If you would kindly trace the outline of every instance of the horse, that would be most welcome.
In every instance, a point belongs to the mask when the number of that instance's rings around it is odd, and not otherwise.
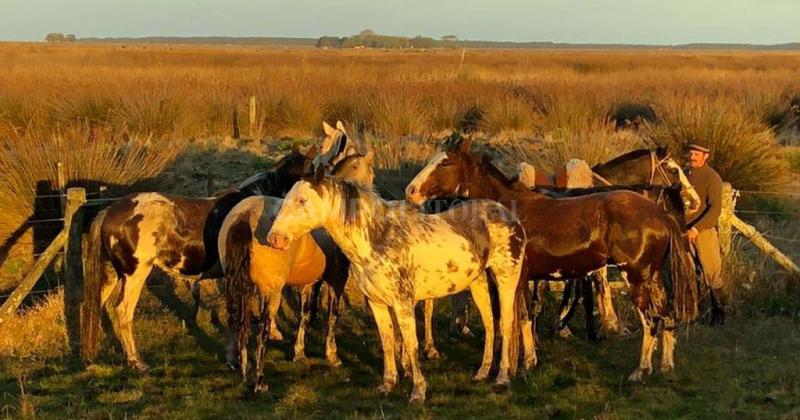
[[[283,196],[307,171],[310,160],[338,159],[343,154],[353,153],[354,146],[348,140],[340,121],[336,129],[323,122],[326,138],[323,143],[325,147],[319,157],[315,145],[304,154],[295,148],[275,164],[272,170],[255,175],[239,184],[237,188],[225,190],[209,198],[197,198],[151,192],[128,195],[98,213],[91,224],[89,240],[85,252],[84,302],[81,311],[81,357],[88,364],[96,357],[101,326],[101,310],[115,291],[119,292],[109,313],[114,333],[121,343],[129,365],[136,370],[145,371],[149,368],[140,358],[133,337],[132,326],[135,308],[146,279],[155,266],[174,277],[188,277],[196,279],[221,277],[217,242],[220,226],[231,209],[246,197],[257,195]]]
[[[521,162],[515,171],[503,165],[495,165],[510,182],[518,183],[528,189],[538,188],[544,193],[564,196],[585,194],[596,183],[611,187],[606,189],[631,189],[650,196],[658,202],[662,196],[661,191],[677,184],[681,186],[678,190],[688,208],[696,208],[700,203],[699,197],[681,168],[670,156],[667,149],[659,147],[655,150],[645,149],[636,150],[619,156],[610,161],[590,168],[585,161],[577,159],[571,160],[551,174],[536,168],[526,162]],[[603,267],[591,273],[595,286],[602,331],[607,334],[620,334],[625,332],[614,309],[607,277],[607,269]],[[572,291],[585,290],[584,296],[589,297],[594,293],[591,282],[584,281],[576,285],[573,279],[566,279],[556,329],[560,336],[570,335],[568,325],[578,301],[577,296]],[[438,353],[434,344],[430,326],[433,312],[433,301],[425,303],[425,355],[430,359],[438,358]],[[593,301],[584,299],[588,337],[595,342],[598,338],[594,329]],[[534,317],[540,312],[539,285],[535,286],[537,306]],[[462,324],[466,325],[466,312],[457,314],[456,321],[462,320]],[[669,210],[668,214],[673,214],[677,209],[673,206]],[[680,220],[683,226],[681,210]]]
[[[257,338],[255,392],[267,391],[263,360],[267,335],[271,334],[281,300],[281,292],[285,285],[301,287],[302,314],[294,348],[294,361],[305,360],[305,331],[311,315],[312,289],[320,279],[330,286],[328,306],[328,329],[326,341],[326,358],[330,366],[337,367],[341,365],[335,341],[335,327],[338,316],[338,302],[344,291],[349,271],[349,262],[324,230],[318,229],[296,238],[286,249],[279,250],[267,245],[266,236],[282,203],[283,199],[267,196],[255,196],[245,199],[233,208],[223,223],[219,237],[220,260],[225,276],[226,303],[228,310],[228,334],[227,357],[229,366],[234,366],[236,361],[235,349],[239,349],[239,363],[243,380],[247,378],[247,346],[251,314],[246,305],[257,291],[264,299],[262,305],[261,330]],[[372,186],[375,174],[372,167],[373,153],[364,156],[352,155],[338,162],[332,171],[332,175],[366,186]]]
[[[497,167],[492,156],[484,152],[470,150],[471,139],[453,137],[443,142],[438,152],[406,188],[406,198],[416,206],[431,198],[454,196],[496,200],[512,209],[524,226],[529,239],[526,251],[524,273],[534,278],[557,279],[581,277],[610,263],[615,263],[627,276],[634,305],[637,309],[643,328],[643,334],[639,365],[628,378],[633,381],[639,381],[652,372],[652,354],[660,330],[663,347],[661,371],[666,373],[674,368],[675,329],[679,323],[688,323],[697,317],[697,291],[694,279],[694,267],[689,255],[689,241],[682,235],[683,227],[667,215],[662,208],[651,200],[635,192],[622,190],[604,192],[566,198],[553,198],[509,180]],[[667,267],[671,287],[667,286],[662,270]]]
[[[414,305],[417,301],[450,295],[469,289],[478,307],[486,332],[482,364],[473,379],[482,380],[487,379],[493,358],[494,326],[489,284],[497,289],[502,341],[501,358],[495,384],[505,388],[509,382],[510,354],[515,304],[519,284],[526,239],[524,228],[509,210],[500,204],[487,200],[470,201],[438,214],[426,214],[402,202],[385,202],[373,191],[345,181],[321,177],[318,172],[315,177],[299,181],[287,195],[267,237],[273,248],[286,249],[294,240],[322,226],[351,261],[351,278],[366,296],[378,328],[384,354],[384,379],[378,390],[386,395],[398,383],[395,363],[395,324],[402,334],[404,357],[408,360],[413,380],[410,402],[424,402],[427,385],[419,367]],[[526,369],[536,363],[534,338],[530,333],[523,336]],[[530,320],[522,319],[521,324],[530,332]]]
[[[510,174],[508,178],[516,180],[529,188],[537,188],[546,193],[552,192],[560,196],[583,195],[594,186],[605,186],[611,189],[630,189],[645,194],[660,203],[665,189],[675,185],[683,199],[684,207],[690,210],[700,205],[699,197],[680,166],[671,157],[666,147],[659,147],[654,150],[648,149],[634,150],[591,168],[584,161],[573,159],[551,176],[525,162],[520,163],[517,174]],[[607,269],[604,267],[592,273],[595,286],[602,328],[606,334],[619,334],[626,331],[622,326],[614,309],[607,277]],[[580,288],[575,285],[573,279],[567,279],[565,285],[556,330],[562,336],[569,336],[568,322],[574,310],[577,299],[572,293]],[[592,313],[587,313],[587,326],[593,325]],[[591,283],[581,285],[581,289],[592,292]],[[590,339],[597,339],[592,327],[588,327]],[[674,205],[669,208],[665,207],[669,214],[673,214],[678,210]],[[576,194],[565,192],[573,189],[579,189],[583,191]],[[680,215],[675,217],[682,219],[684,210],[680,210]],[[591,308],[592,302],[583,302]]]

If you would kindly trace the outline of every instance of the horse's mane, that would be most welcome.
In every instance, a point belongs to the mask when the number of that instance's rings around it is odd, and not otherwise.
[[[655,152],[659,160],[668,156],[668,149],[665,147],[658,147],[654,150],[650,149],[638,149],[624,154],[604,163],[596,165],[591,169],[594,171],[606,171],[626,163],[635,159],[650,155],[650,153]]]
[[[340,195],[340,199],[343,203],[342,208],[342,221],[344,225],[351,226],[357,222],[363,210],[361,206],[365,200],[384,202],[373,187],[366,187],[343,179],[327,176],[317,185],[325,185],[329,187]]]

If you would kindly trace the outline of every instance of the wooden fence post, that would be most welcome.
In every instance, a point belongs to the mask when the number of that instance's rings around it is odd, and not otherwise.
[[[730,251],[732,242],[732,226],[731,221],[734,216],[735,202],[734,191],[730,183],[723,183],[722,193],[721,214],[718,220],[719,236],[719,240],[723,255],[727,255]]]
[[[734,215],[731,221],[732,225],[746,237],[766,255],[772,259],[782,267],[794,275],[800,277],[800,268],[790,259],[782,253],[768,241],[752,226],[746,223]]]
[[[238,140],[240,137],[239,122],[238,109],[236,105],[236,104],[233,105],[232,116],[232,138]]]
[[[256,97],[251,95],[249,105],[249,135],[250,139],[255,139],[256,123],[257,118]]]
[[[67,234],[64,262],[64,293],[65,315],[70,349],[76,353],[79,348],[80,312],[80,304],[82,300],[83,275],[82,256],[82,235],[84,228],[84,205],[86,201],[86,192],[84,188],[69,188],[67,192],[67,200],[65,214],[65,230]]]
[[[7,318],[13,314],[58,253],[62,250],[66,242],[67,234],[67,230],[62,230],[37,260],[18,286],[0,308],[0,326],[4,323]]]

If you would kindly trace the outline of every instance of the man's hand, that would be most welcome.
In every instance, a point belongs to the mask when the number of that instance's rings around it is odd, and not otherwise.
[[[698,230],[695,228],[693,227],[687,231],[687,235],[690,241],[695,242],[698,235]]]

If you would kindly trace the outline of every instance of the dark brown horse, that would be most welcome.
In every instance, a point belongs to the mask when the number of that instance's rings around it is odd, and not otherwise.
[[[668,216],[658,204],[632,191],[612,191],[567,198],[553,198],[510,181],[497,167],[488,154],[470,151],[470,140],[454,137],[444,142],[441,149],[407,187],[406,196],[412,203],[419,204],[430,198],[458,196],[496,200],[513,210],[524,225],[529,239],[526,251],[525,269],[529,278],[558,279],[582,277],[610,263],[616,264],[626,275],[631,288],[631,297],[639,313],[643,328],[643,341],[639,366],[630,376],[629,380],[640,380],[652,371],[651,359],[659,330],[663,340],[662,371],[670,371],[674,366],[675,329],[678,322],[689,322],[697,316],[697,293],[688,242],[682,234],[682,227]],[[669,287],[662,271],[664,266],[669,270]]]

